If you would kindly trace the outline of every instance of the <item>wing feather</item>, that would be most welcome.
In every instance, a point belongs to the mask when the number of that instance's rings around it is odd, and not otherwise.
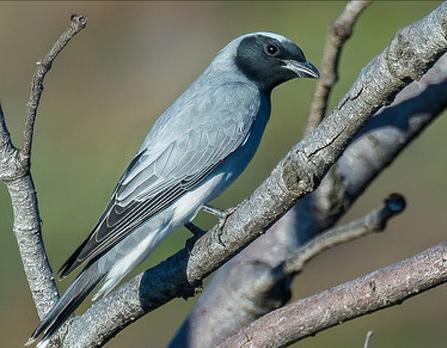
[[[228,83],[215,88],[209,86],[206,93],[202,93],[202,97],[194,94],[181,97],[160,117],[149,134],[139,152],[122,176],[113,194],[110,202],[90,235],[61,268],[60,273],[62,277],[67,275],[83,262],[92,262],[127,236],[136,228],[176,200],[189,190],[197,185],[245,141],[259,109],[260,99],[256,88],[244,83]]]

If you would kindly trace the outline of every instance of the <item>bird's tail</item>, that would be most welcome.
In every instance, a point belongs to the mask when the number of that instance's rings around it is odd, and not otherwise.
[[[56,304],[52,308],[32,334],[26,345],[30,345],[40,336],[42,336],[41,341],[37,346],[38,348],[42,348],[46,347],[52,335],[65,321],[88,295],[97,284],[101,281],[105,274],[98,271],[97,263],[96,262],[84,269],[83,271],[68,288]]]

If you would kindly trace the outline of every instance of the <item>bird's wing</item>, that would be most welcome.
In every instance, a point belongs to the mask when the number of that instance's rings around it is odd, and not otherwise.
[[[224,160],[242,144],[247,137],[260,107],[260,99],[256,88],[242,83],[230,83],[213,89],[209,89],[203,99],[196,95],[176,102],[157,122],[149,134],[140,150],[120,179],[109,203],[98,223],[89,236],[65,263],[60,270],[61,277],[66,276],[83,262],[94,260],[117,244],[145,221],[159,212],[197,185]]]

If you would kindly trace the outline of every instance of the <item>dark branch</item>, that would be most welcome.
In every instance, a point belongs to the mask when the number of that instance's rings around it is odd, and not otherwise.
[[[401,213],[405,208],[406,204],[404,198],[398,194],[392,194],[385,200],[383,205],[370,213],[363,218],[351,223],[334,228],[325,232],[311,240],[298,249],[296,256],[286,261],[280,266],[281,272],[287,275],[291,275],[300,272],[307,262],[325,250],[332,247],[361,237],[373,232],[383,232],[389,219],[397,214]],[[270,284],[268,288],[272,288],[275,284]]]
[[[384,200],[383,204],[362,218],[354,222],[331,229],[317,237],[309,241],[296,251],[295,255],[286,260],[275,267],[271,268],[260,263],[245,264],[246,269],[250,268],[256,275],[250,284],[251,288],[244,288],[245,292],[251,301],[255,302],[259,295],[263,293],[265,297],[271,296],[272,290],[281,282],[290,282],[290,277],[302,271],[306,263],[324,251],[339,244],[348,242],[374,232],[380,232],[384,231],[389,220],[394,216],[401,213],[405,208],[406,204],[404,198],[398,194],[393,194]],[[181,342],[189,341],[183,338],[183,341],[179,337],[171,343],[171,347],[181,346]],[[208,346],[214,346],[219,342],[213,341],[207,341]],[[199,346],[206,346],[202,342]],[[218,308],[222,307],[220,302]]]

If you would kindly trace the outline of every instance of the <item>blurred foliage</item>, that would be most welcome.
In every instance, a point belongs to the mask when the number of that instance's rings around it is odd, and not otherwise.
[[[155,119],[172,101],[206,66],[216,52],[235,36],[252,31],[272,31],[282,33],[296,41],[304,50],[308,59],[318,65],[328,25],[346,4],[340,1],[261,2],[0,2],[0,94],[9,126],[16,144],[20,142],[26,100],[35,63],[47,50],[67,24],[70,13],[81,13],[89,17],[88,28],[72,41],[57,60],[48,77],[37,124],[32,169],[38,192],[45,242],[52,265],[56,269],[88,233],[104,207],[117,179]],[[447,166],[445,158],[447,142],[447,121],[442,117],[386,171],[359,201],[346,219],[351,219],[367,211],[391,191],[405,193],[409,203],[408,211],[393,222],[385,235],[366,238],[329,251],[310,264],[295,283],[294,298],[300,298],[414,254],[444,238]],[[361,347],[367,330],[375,330],[372,347],[441,347],[447,339],[446,320],[446,287],[441,287],[395,307],[332,329],[302,342],[299,347]],[[265,178],[278,160],[300,138],[314,84],[311,80],[291,81],[274,92],[272,118],[255,159],[240,179],[217,201],[216,206],[228,207],[243,199]],[[398,29],[422,17],[438,5],[436,1],[377,1],[363,15],[342,56],[341,79],[335,90],[332,103],[344,94],[363,66],[383,49]],[[26,285],[11,227],[10,202],[4,187],[0,184],[0,303],[1,347],[20,347],[38,322]],[[164,347],[194,303],[178,299],[145,317],[119,335],[108,347]],[[167,239],[139,270],[158,262],[183,246],[188,235],[183,229]],[[210,227],[215,221],[206,216],[199,216],[199,224]],[[63,289],[69,282],[60,283]]]

